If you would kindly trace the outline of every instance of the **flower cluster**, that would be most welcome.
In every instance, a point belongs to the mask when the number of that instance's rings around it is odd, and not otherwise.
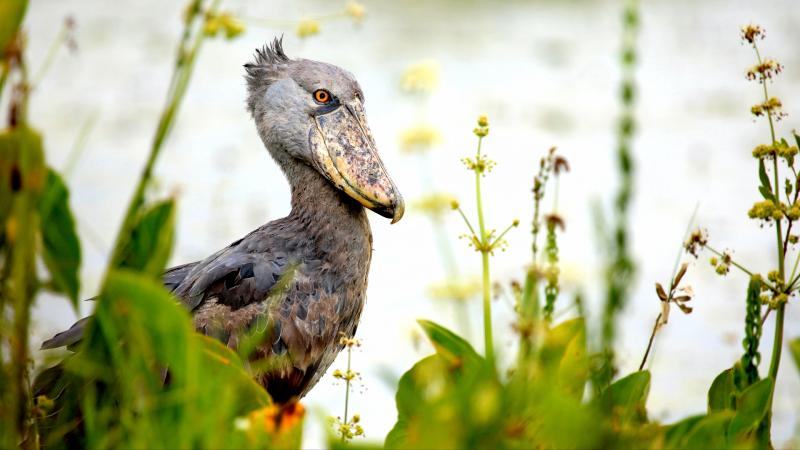
[[[306,18],[299,21],[296,27],[296,33],[298,37],[302,38],[306,38],[317,34],[320,32],[321,26],[320,21],[315,19],[310,18]]]
[[[361,341],[353,337],[348,337],[343,332],[338,343],[347,349],[347,367],[344,372],[338,369],[333,372],[333,377],[337,379],[345,381],[345,398],[344,413],[343,417],[331,418],[331,422],[343,442],[347,442],[356,436],[364,436],[364,431],[360,424],[360,416],[356,414],[348,420],[349,398],[351,383],[361,376],[358,372],[352,370],[351,365],[352,349],[361,346]]]
[[[402,75],[400,84],[403,91],[410,93],[428,94],[437,88],[439,84],[440,74],[440,66],[435,60],[424,60],[420,62],[412,65]]]
[[[441,135],[435,127],[429,124],[422,123],[410,127],[403,131],[400,136],[401,150],[405,153],[418,153],[426,151],[437,145],[441,142]]]
[[[364,6],[360,3],[355,1],[349,1],[346,5],[345,10],[345,14],[351,18],[356,23],[361,23],[365,15],[365,10]]]
[[[725,250],[720,258],[713,256],[710,260],[710,264],[714,267],[717,274],[724,276],[729,273],[732,260],[732,254],[730,250]]]
[[[783,70],[783,66],[775,60],[767,58],[750,68],[746,71],[746,76],[748,80],[755,81],[762,83],[768,80],[771,80],[779,74]]]
[[[467,157],[461,159],[461,162],[465,165],[468,170],[473,171],[485,176],[486,173],[490,172],[496,166],[496,162],[490,159],[485,155],[479,155],[475,158]]]
[[[762,103],[751,106],[751,114],[757,117],[767,115],[779,120],[787,115],[781,110],[782,106],[782,102],[776,97],[772,97]]]
[[[455,279],[449,278],[441,282],[431,285],[428,289],[429,296],[434,299],[445,299],[461,301],[466,301],[472,298],[480,292],[481,288],[480,281],[474,278],[462,278]]]
[[[360,423],[360,415],[354,414],[351,419],[345,422],[338,416],[334,419],[332,419],[332,424],[343,441],[347,442],[358,436],[364,436],[364,430]]]
[[[771,145],[761,144],[755,147],[752,152],[753,157],[760,159],[772,159],[776,157],[782,158],[790,162],[798,153],[798,146],[791,146],[785,141],[780,141]]]
[[[765,36],[765,31],[760,26],[752,24],[741,27],[741,37],[743,41],[754,45],[757,39],[763,39]]]
[[[488,118],[485,114],[478,117],[478,125],[473,131],[474,134],[479,137],[482,138],[488,135],[489,131],[489,125]]]
[[[227,12],[216,14],[208,11],[205,16],[205,22],[203,27],[203,31],[206,36],[213,37],[217,36],[220,32],[224,32],[226,39],[232,39],[242,34],[245,30],[244,24],[239,20],[233,17],[231,13]]]
[[[707,245],[708,241],[708,234],[707,230],[698,228],[691,233],[684,244],[684,248],[686,252],[696,257],[698,256],[700,250],[701,250]]]
[[[772,200],[764,200],[755,203],[748,212],[748,216],[752,219],[761,220],[768,222],[773,221],[779,221],[785,218],[793,221],[800,219],[800,201],[797,201],[791,205],[787,205],[784,203],[777,204]]]
[[[436,192],[424,196],[416,200],[411,206],[435,220],[440,220],[444,215],[446,211],[450,209],[455,199],[449,194],[440,192]]]

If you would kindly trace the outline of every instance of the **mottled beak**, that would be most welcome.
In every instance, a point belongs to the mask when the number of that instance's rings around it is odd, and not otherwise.
[[[404,214],[404,201],[396,186],[389,176],[377,152],[374,140],[367,125],[363,107],[359,101],[342,104],[337,108],[313,116],[314,126],[309,136],[311,149],[318,170],[336,186],[364,206],[385,217],[392,219],[392,223],[399,221]]]

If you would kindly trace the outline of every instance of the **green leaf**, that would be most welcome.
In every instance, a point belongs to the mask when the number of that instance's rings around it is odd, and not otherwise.
[[[686,448],[686,441],[689,435],[697,424],[707,416],[705,415],[697,415],[695,416],[691,416],[671,425],[667,426],[664,435],[664,449],[681,449]]]
[[[680,448],[701,449],[724,449],[729,447],[726,436],[726,432],[734,414],[728,410],[707,415],[697,422],[686,437],[685,444]]]
[[[0,59],[5,58],[5,54],[8,47],[17,34],[25,14],[28,2],[25,0],[3,0],[0,4]]]
[[[738,402],[736,414],[731,422],[727,433],[732,437],[755,430],[768,412],[769,402],[773,384],[772,379],[768,377],[757,382],[745,389]]]
[[[758,188],[759,192],[765,200],[770,200],[774,201],[774,198],[772,194],[770,189],[768,187],[760,186]]]
[[[731,410],[735,409],[736,399],[736,388],[733,379],[733,369],[726,369],[715,378],[708,392],[708,411],[711,412],[724,410],[728,409]]]
[[[557,370],[557,377],[559,386],[567,393],[577,400],[581,400],[583,396],[586,383],[589,376],[589,365],[586,353],[586,337],[584,320],[580,318],[577,323],[573,335],[565,349]]]
[[[560,366],[565,356],[570,345],[576,338],[585,340],[585,324],[583,318],[575,318],[561,323],[557,326],[549,330],[546,335],[540,351],[540,357],[542,365],[546,368],[555,370]]]
[[[163,273],[172,249],[174,235],[175,213],[174,201],[170,199],[156,203],[146,208],[132,230],[131,235],[122,252],[120,267],[141,271],[159,279]]]
[[[775,198],[771,188],[770,181],[766,171],[764,160],[760,158],[759,163],[759,177],[761,184],[759,190],[765,199],[775,201]]]
[[[800,370],[800,338],[796,338],[789,342],[789,348],[795,362],[797,366],[798,370]]]
[[[69,206],[69,194],[66,186],[60,176],[53,169],[48,169],[45,185],[39,204],[39,211],[41,219],[41,230],[43,247],[42,251],[44,261],[57,291],[66,294],[72,302],[73,306],[77,307],[79,291],[79,268],[81,261],[81,250],[72,213]]]
[[[650,383],[650,375],[649,371],[639,371],[622,378],[613,383],[601,394],[600,403],[603,407],[619,415],[620,419],[624,422],[634,421],[642,423],[647,422],[646,402],[649,391]]]
[[[417,320],[434,347],[437,353],[441,356],[450,364],[454,366],[460,366],[480,361],[482,358],[473,348],[468,342],[453,332],[442,326],[431,321],[425,320]]]

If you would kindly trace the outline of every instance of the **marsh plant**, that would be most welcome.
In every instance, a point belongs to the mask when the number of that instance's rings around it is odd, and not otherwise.
[[[734,260],[731,251],[721,252],[710,246],[705,230],[688,231],[684,249],[696,257],[703,248],[715,254],[711,262],[722,276],[734,266],[752,276],[742,304],[746,312],[742,357],[714,379],[708,391],[707,412],[665,425],[649,418],[646,405],[652,374],[643,368],[657,330],[667,323],[672,306],[689,315],[694,292],[682,282],[689,266],[678,257],[666,288],[657,282],[656,294],[661,306],[640,370],[616,379],[612,347],[616,313],[622,310],[633,270],[632,257],[628,254],[626,221],[633,171],[631,144],[633,79],[624,80],[622,101],[625,106],[620,131],[620,170],[626,174],[616,200],[610,268],[604,316],[596,332],[602,345],[591,346],[592,328],[579,307],[575,318],[559,321],[553,313],[560,292],[558,279],[559,267],[557,230],[564,224],[555,212],[539,216],[546,193],[556,196],[559,169],[569,167],[552,149],[543,156],[533,185],[532,263],[527,269],[525,287],[516,286],[518,355],[512,366],[499,371],[492,350],[491,307],[484,307],[484,356],[479,355],[464,338],[431,321],[418,321],[437,353],[421,360],[400,378],[397,394],[398,419],[384,445],[393,448],[771,448],[772,401],[783,342],[782,330],[787,302],[799,288],[796,261],[790,274],[782,261],[798,239],[790,230],[800,215],[798,174],[794,162],[798,147],[776,138],[774,124],[782,116],[779,99],[770,96],[766,85],[783,69],[775,60],[761,59],[757,43],[764,31],[754,25],[743,28],[743,38],[756,52],[757,64],[746,73],[749,79],[762,83],[763,100],[751,109],[755,117],[764,117],[770,125],[770,143],[756,147],[752,155],[758,160],[759,188],[763,199],[751,209],[749,216],[776,229],[778,268],[761,277]],[[488,233],[482,221],[481,178],[494,164],[481,153],[480,143],[488,132],[488,120],[482,117],[474,133],[480,138],[476,156],[462,161],[475,172],[476,204],[480,226],[476,231],[458,204],[453,204],[468,225],[469,233],[465,236],[482,255],[484,306],[491,281],[487,259],[502,243],[503,234]],[[770,368],[764,378],[759,374],[761,326],[774,309],[776,324]],[[629,2],[624,18],[627,29],[636,27],[636,2]],[[788,343],[800,366],[800,338]],[[626,52],[622,66],[633,65],[634,55]],[[536,240],[545,229],[544,248]],[[790,177],[780,178],[780,167]],[[800,136],[793,136],[800,147]],[[633,42],[624,45],[630,51]]]
[[[521,222],[515,221],[499,232],[491,227],[483,195],[484,183],[494,164],[482,148],[489,133],[489,118],[480,116],[475,127],[476,151],[462,162],[474,175],[474,202],[460,204],[440,195],[422,202],[441,216],[448,204],[458,211],[469,230],[463,237],[480,256],[484,354],[479,354],[465,338],[428,319],[418,322],[436,352],[415,363],[398,381],[396,399],[397,419],[384,444],[391,448],[771,448],[770,433],[774,392],[784,343],[785,310],[800,290],[800,254],[795,224],[800,218],[800,177],[796,165],[800,136],[779,140],[775,126],[784,117],[781,100],[769,94],[769,86],[784,67],[759,52],[764,30],[753,24],[742,29],[743,42],[754,49],[756,62],[745,74],[759,86],[761,99],[750,111],[769,126],[769,140],[754,149],[760,198],[748,215],[775,235],[776,265],[761,276],[734,258],[734,252],[713,247],[705,230],[689,232],[684,248],[693,256],[710,251],[714,268],[721,276],[736,268],[751,276],[742,305],[746,312],[742,356],[710,383],[706,412],[666,425],[650,419],[646,406],[652,373],[644,369],[617,378],[613,350],[618,315],[627,302],[635,268],[629,246],[628,214],[633,189],[634,75],[639,2],[627,0],[623,15],[622,88],[616,157],[621,180],[603,236],[606,253],[603,314],[598,324],[587,320],[579,295],[570,307],[563,300],[559,246],[566,221],[558,214],[558,183],[570,165],[555,148],[544,152],[533,174],[530,260],[519,272],[524,282],[512,284],[516,359],[502,367],[493,353],[498,344],[492,325],[490,260],[506,247],[505,235]],[[238,17],[222,9],[219,0],[191,0],[185,11],[171,81],[146,162],[122,223],[83,339],[62,363],[33,377],[29,343],[31,308],[44,290],[66,297],[77,310],[81,249],[65,181],[47,161],[44,140],[27,105],[52,58],[48,57],[37,72],[30,69],[22,26],[27,4],[23,0],[0,1],[0,99],[8,120],[0,134],[0,448],[72,447],[77,448],[299,448],[305,412],[302,403],[278,407],[252,378],[245,343],[238,354],[217,341],[195,333],[188,314],[163,287],[161,278],[174,241],[175,200],[151,198],[152,173],[178,116],[204,42],[215,37],[236,38],[257,20]],[[337,420],[328,445],[340,448],[364,433],[359,415],[351,413],[351,388],[359,376],[351,364],[357,339],[343,339],[339,344],[347,349],[347,369],[332,372],[344,385],[343,414]],[[668,283],[655,285],[660,308],[651,340],[666,322],[671,307],[690,313],[691,289],[682,282],[688,267],[677,262]],[[366,14],[360,3],[348,2],[342,13],[286,23],[302,38],[317,34],[323,21],[346,17],[358,22]],[[769,368],[761,370],[760,342],[765,321],[776,322]],[[430,71],[420,70],[402,81],[411,92],[431,85]],[[418,129],[408,137],[409,148],[436,142],[432,129]],[[796,362],[800,363],[800,338],[787,342]]]
[[[337,416],[331,420],[335,431],[339,436],[342,442],[347,443],[355,437],[363,437],[364,433],[359,414],[349,415],[350,396],[353,385],[360,377],[360,373],[354,370],[352,366],[352,354],[355,348],[361,347],[361,340],[354,338],[349,338],[342,336],[339,343],[346,349],[347,355],[347,363],[345,372],[338,369],[334,370],[333,377],[336,379],[344,382],[345,393],[344,400],[344,412],[342,416]]]

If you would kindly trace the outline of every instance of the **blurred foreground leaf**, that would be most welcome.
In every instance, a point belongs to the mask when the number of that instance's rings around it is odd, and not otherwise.
[[[800,370],[800,338],[796,338],[789,342],[789,348],[793,357],[793,358],[798,370]]]
[[[81,260],[81,252],[80,243],[76,232],[74,219],[68,203],[68,190],[60,176],[50,168],[47,172],[44,190],[39,205],[43,250],[43,258],[52,279],[53,286],[57,292],[61,292],[67,295],[72,302],[73,307],[77,307],[79,288],[79,275],[78,271]]]
[[[708,411],[712,412],[735,408],[736,398],[736,389],[733,378],[733,369],[726,369],[714,379],[708,393]]]
[[[40,423],[49,444],[56,445],[61,442],[92,448],[148,448],[154,446],[169,448],[269,447],[278,427],[268,428],[266,415],[258,424],[251,424],[248,413],[272,406],[268,394],[253,381],[237,354],[218,342],[195,332],[189,315],[159,283],[148,276],[125,270],[110,271],[97,304],[94,317],[89,323],[78,352],[66,362],[60,387],[41,390],[40,394],[56,400],[55,413]],[[243,421],[249,426],[236,428],[235,424]]]
[[[418,320],[418,322],[434,347],[438,355],[442,357],[449,363],[456,366],[475,363],[483,359],[467,341],[446,328],[431,321],[423,320]]]
[[[728,434],[732,437],[755,430],[759,425],[768,412],[773,382],[771,378],[765,378],[748,387],[742,394],[738,402],[736,414],[730,424]]]
[[[0,59],[4,59],[9,46],[16,36],[25,14],[27,6],[27,0],[2,0],[0,3]]]
[[[646,402],[650,386],[650,380],[651,376],[649,371],[639,371],[622,378],[611,384],[602,394],[599,400],[602,406],[610,409],[614,415],[623,423],[630,422],[634,422],[643,423],[647,421]]]
[[[143,209],[141,216],[134,225],[129,239],[123,247],[119,267],[138,270],[160,279],[164,271],[173,246],[175,217],[175,205],[172,199],[158,202]]]

